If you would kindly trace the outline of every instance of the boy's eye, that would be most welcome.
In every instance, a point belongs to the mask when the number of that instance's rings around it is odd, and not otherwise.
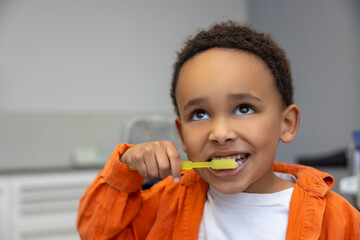
[[[205,111],[201,110],[198,110],[194,112],[191,117],[191,120],[196,120],[194,121],[199,120],[208,119],[209,117],[209,116]]]
[[[255,112],[253,108],[251,106],[247,105],[241,105],[237,107],[235,113],[237,115],[246,115],[251,114]]]

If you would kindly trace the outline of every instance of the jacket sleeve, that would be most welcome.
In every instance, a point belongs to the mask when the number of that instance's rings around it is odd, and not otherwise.
[[[82,240],[97,239],[144,239],[151,227],[155,217],[154,215],[156,211],[159,194],[153,193],[155,190],[141,192],[141,185],[144,180],[136,171],[131,171],[126,164],[120,163],[119,158],[131,145],[121,144],[115,150],[106,164],[104,168],[97,176],[89,186],[80,201],[77,220],[77,229]]]

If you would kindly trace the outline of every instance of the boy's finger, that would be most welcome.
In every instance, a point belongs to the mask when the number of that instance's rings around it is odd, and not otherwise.
[[[152,155],[147,155],[144,157],[145,163],[147,169],[148,175],[149,177],[154,179],[159,177],[158,162],[157,164],[155,155],[151,154]]]
[[[138,172],[140,176],[144,177],[142,178],[147,178],[149,177],[148,173],[147,168],[144,162],[142,162],[138,164],[137,163],[136,167],[134,166]]]
[[[176,183],[180,182],[181,172],[181,161],[180,156],[175,146],[173,144],[172,146],[167,148],[168,159],[169,157],[172,173],[173,181]]]
[[[147,168],[145,161],[145,160],[141,154],[131,154],[127,159],[127,163],[131,165],[138,171],[139,175],[143,177],[144,178],[148,178],[149,176]]]
[[[158,169],[160,178],[164,178],[168,176],[170,173],[170,165],[168,157],[166,152],[162,151],[159,151],[156,155],[156,160],[158,164]]]

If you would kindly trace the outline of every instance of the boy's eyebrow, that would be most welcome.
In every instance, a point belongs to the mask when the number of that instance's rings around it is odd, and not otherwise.
[[[253,95],[249,93],[240,93],[236,94],[231,94],[227,97],[233,100],[253,100],[257,101],[262,102],[262,100]],[[184,111],[188,108],[195,106],[202,103],[207,102],[207,99],[202,97],[198,98],[196,98],[191,100],[185,105],[183,109]]]
[[[236,94],[231,94],[227,97],[231,99],[242,100],[253,100],[261,102],[262,100],[253,95],[249,93],[240,93]]]
[[[206,98],[202,98],[203,97],[199,98],[196,98],[189,101],[187,103],[184,107],[183,109],[184,111],[188,108],[192,107],[207,101]]]

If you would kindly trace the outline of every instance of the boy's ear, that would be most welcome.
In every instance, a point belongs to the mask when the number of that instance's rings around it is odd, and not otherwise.
[[[175,119],[175,124],[179,135],[182,143],[183,150],[186,154],[187,153],[187,149],[185,143],[184,145],[184,140],[182,132],[182,129],[181,120],[178,118]]]
[[[292,104],[287,107],[283,112],[282,118],[281,135],[280,140],[285,143],[288,143],[292,141],[295,137],[299,126],[300,120],[300,109],[294,104]]]

